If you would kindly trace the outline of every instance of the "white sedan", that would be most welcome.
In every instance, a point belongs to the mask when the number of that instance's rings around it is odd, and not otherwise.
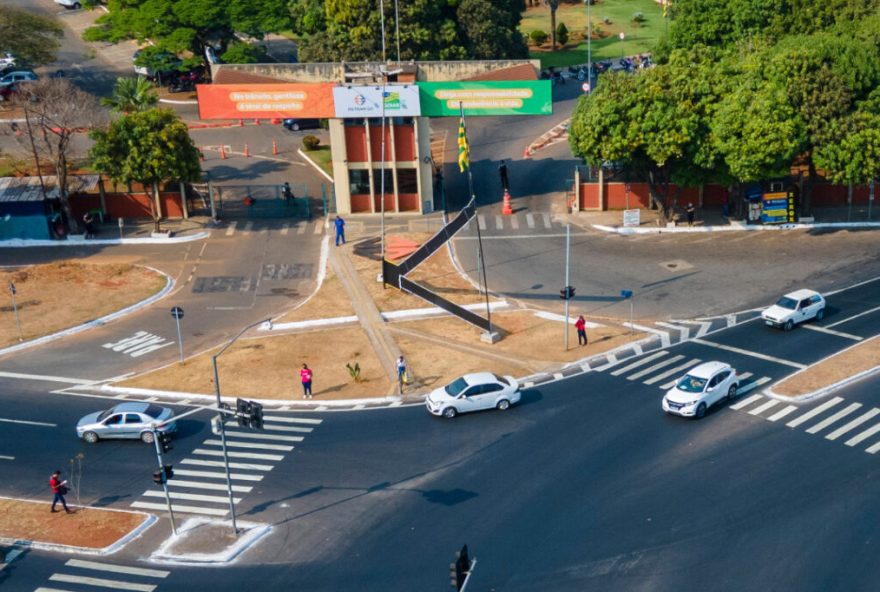
[[[775,304],[762,312],[762,318],[767,325],[780,327],[787,331],[791,330],[794,325],[811,319],[821,321],[824,317],[826,303],[824,297],[812,290],[802,289],[784,296]]]
[[[674,387],[667,392],[662,401],[662,408],[665,412],[680,416],[702,418],[712,405],[724,399],[731,400],[736,397],[738,385],[738,378],[734,369],[730,365],[720,362],[714,361],[701,364],[692,369],[676,383]]]
[[[480,372],[463,375],[444,387],[436,389],[429,394],[426,400],[426,407],[431,414],[451,419],[460,413],[496,408],[500,410],[506,410],[513,404],[519,402],[521,397],[518,382],[511,376],[502,377],[488,372]]]

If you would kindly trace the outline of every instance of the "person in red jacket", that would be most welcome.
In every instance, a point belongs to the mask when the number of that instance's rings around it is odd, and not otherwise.
[[[61,470],[57,470],[50,475],[49,484],[54,496],[51,508],[51,512],[57,512],[56,505],[60,500],[66,513],[71,513],[70,509],[67,507],[64,495],[67,491],[66,480],[61,481]]]
[[[304,363],[300,372],[301,381],[303,388],[304,395],[302,396],[305,398],[312,399],[312,370]]]
[[[577,330],[579,346],[580,345],[586,346],[588,342],[585,327],[586,322],[582,315],[578,317],[578,318],[575,324]]]

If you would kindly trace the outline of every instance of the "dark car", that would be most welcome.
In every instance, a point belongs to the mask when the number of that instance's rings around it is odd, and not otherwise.
[[[321,128],[321,119],[301,118],[288,118],[283,120],[282,124],[288,131],[298,131],[304,129],[317,129]]]

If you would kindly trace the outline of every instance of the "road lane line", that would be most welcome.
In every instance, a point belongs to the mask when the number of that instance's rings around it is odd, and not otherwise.
[[[552,227],[550,216],[548,213],[542,213],[542,217],[544,225],[546,229],[551,229]]]
[[[226,475],[225,472],[203,471],[175,468],[173,474],[189,477],[213,478],[220,479],[225,479]],[[230,473],[230,478],[233,480],[256,481],[261,481],[264,477],[261,475],[255,475],[239,473]]]
[[[168,480],[168,487],[187,487],[199,489],[219,490],[224,491],[228,490],[226,484],[218,484],[196,481],[180,480],[175,478]],[[233,492],[248,493],[253,489],[251,486],[237,485],[232,485]]]
[[[224,516],[228,513],[228,509],[203,508],[197,506],[181,505],[172,503],[171,505],[173,512],[200,514],[216,516]],[[136,501],[131,504],[131,507],[164,511],[167,511],[167,505],[164,503],[156,503]]]
[[[879,306],[863,312],[833,323],[826,325],[825,328],[829,329],[836,326],[850,321],[860,317],[880,310],[880,306]]]
[[[511,226],[513,230],[518,230],[519,228],[519,224],[518,215],[512,215],[511,217],[510,215]]]
[[[860,433],[849,440],[844,443],[848,446],[854,446],[877,433],[880,429],[880,423],[879,423],[866,430]]]
[[[880,451],[880,442],[878,442],[867,448],[865,451],[870,454],[875,454],[879,449]]]
[[[323,421],[322,419],[304,418],[266,415],[264,418],[264,422],[274,422],[297,423],[316,425],[320,425]]]
[[[237,224],[237,221],[232,221],[226,230],[225,235],[228,236],[232,236],[235,232]]]
[[[731,409],[738,410],[750,405],[750,404],[763,398],[763,396],[759,394],[755,394],[737,403],[730,406]]]
[[[269,471],[273,469],[273,465],[269,465],[249,463],[228,462],[229,468],[246,470]],[[187,458],[180,461],[180,464],[185,465],[192,465],[208,467],[222,467],[226,466],[225,461],[211,461],[196,459],[191,459]]]
[[[495,218],[496,226],[496,230],[503,230],[503,220],[501,215],[496,215]]]
[[[268,444],[248,442],[240,442],[232,440],[227,440],[227,447],[232,447],[252,449],[274,450],[288,452],[294,449],[294,446],[286,445]],[[210,439],[203,442],[203,445],[207,445],[222,446],[222,441]]]
[[[297,226],[297,234],[300,235],[304,234],[306,230],[307,224],[307,222],[303,222]]]
[[[88,380],[73,378],[54,376],[7,372],[0,372],[0,378],[7,378],[51,382],[55,382],[87,386],[92,386],[101,381]]]
[[[68,583],[89,585],[121,590],[130,590],[136,592],[152,592],[157,586],[153,584],[143,584],[100,578],[88,577],[56,573],[49,577],[49,580]]]
[[[478,214],[477,219],[478,217],[478,221],[479,229],[485,231],[487,228],[486,219],[485,221],[485,216],[481,214]]]
[[[749,414],[754,415],[759,415],[765,411],[781,403],[780,401],[771,399],[763,404],[749,411]]]
[[[659,369],[675,363],[685,358],[685,355],[678,355],[665,359],[658,363],[629,376],[625,377],[629,380],[634,381]]]
[[[880,409],[876,408],[872,408],[872,409],[855,419],[827,435],[825,437],[826,439],[835,440],[842,435],[854,429],[863,423],[864,423],[880,413]]]
[[[15,457],[12,456],[0,455],[0,460],[15,460]]]
[[[276,426],[265,424],[264,426],[264,430],[270,430],[284,432],[310,433],[315,429],[310,427],[286,426]]]
[[[844,399],[840,397],[834,397],[834,398],[805,413],[786,424],[789,427],[796,427],[818,415],[826,411],[832,407],[842,402]]]
[[[237,452],[228,451],[227,454],[229,458],[242,458],[258,460],[275,461],[280,461],[284,459],[284,455],[275,455],[251,453]],[[201,454],[207,456],[223,456],[223,450],[218,451],[202,449],[195,449],[192,454]]]
[[[295,436],[288,436],[242,432],[226,430],[227,437],[234,437],[250,439],[261,439],[277,441],[299,442],[303,441],[303,437]]]
[[[775,422],[783,418],[793,412],[800,408],[794,405],[789,405],[768,418],[767,417],[768,421]]]
[[[285,222],[282,226],[280,233],[283,237],[284,236],[288,235],[290,228],[290,224]]]
[[[744,395],[749,392],[771,380],[771,378],[766,376],[761,378],[747,384],[737,389],[739,395]]]
[[[70,559],[64,564],[67,566],[104,571],[156,578],[166,578],[171,572],[163,570],[158,570],[101,563],[76,559]]]
[[[862,403],[854,403],[841,410],[817,424],[807,429],[807,433],[814,434],[824,429],[832,424],[862,407]]]
[[[850,339],[856,341],[861,341],[865,338],[859,336],[848,333],[833,330],[828,328],[810,324],[802,324],[801,326],[806,329],[833,335],[844,338]]]
[[[650,362],[669,353],[666,351],[660,351],[643,358],[631,364],[622,367],[610,373],[612,376],[618,376],[625,373],[630,370]]]
[[[16,424],[37,426],[44,427],[57,427],[57,424],[52,423],[40,422],[24,420],[17,420],[4,418],[0,418],[0,422],[5,423],[12,423]]]
[[[189,501],[199,501],[213,503],[228,504],[229,499],[228,496],[215,496],[169,491],[169,497],[172,499],[177,499]],[[164,491],[147,490],[141,495],[149,497],[165,497]],[[233,497],[233,503],[240,503],[242,498]]]
[[[530,230],[535,228],[535,221],[534,217],[532,213],[527,213],[526,216],[526,220],[527,226]]]
[[[790,366],[799,369],[803,369],[807,367],[806,365],[776,357],[770,356],[731,346],[696,338],[690,341],[724,350],[773,362],[780,364]]]

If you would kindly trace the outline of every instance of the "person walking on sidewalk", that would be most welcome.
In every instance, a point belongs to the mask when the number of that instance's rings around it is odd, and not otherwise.
[[[49,485],[54,495],[51,508],[51,512],[57,512],[56,507],[57,503],[60,501],[66,513],[72,513],[68,507],[64,496],[68,490],[66,480],[61,480],[61,471],[60,469],[53,472],[49,480]]]
[[[345,244],[346,241],[344,232],[345,222],[341,217],[337,215],[335,219],[335,228],[336,232],[335,239],[336,246],[338,247],[341,239],[342,244]]]
[[[312,399],[312,370],[304,363],[300,372],[301,381],[303,388],[303,398]]]
[[[687,218],[688,226],[693,226],[695,212],[695,208],[692,202],[688,202],[686,209],[686,214]]]
[[[407,373],[405,357],[402,354],[397,361],[397,374],[400,392],[402,395],[404,386],[407,381]]]
[[[577,330],[578,338],[579,345],[586,346],[588,342],[587,336],[585,328],[586,322],[584,317],[580,315],[577,320],[575,324]]]

